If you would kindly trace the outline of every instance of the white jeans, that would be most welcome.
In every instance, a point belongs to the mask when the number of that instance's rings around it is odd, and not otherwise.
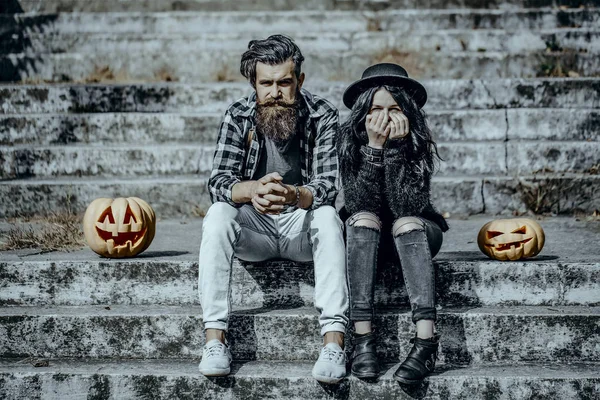
[[[232,264],[234,255],[244,261],[256,262],[276,258],[281,258],[301,262],[314,261],[315,279],[315,306],[320,314],[319,322],[322,336],[329,331],[345,332],[347,323],[348,295],[345,262],[345,248],[343,238],[342,223],[333,207],[323,206],[311,211],[298,209],[293,212],[277,215],[264,215],[257,212],[250,204],[237,208],[223,202],[217,202],[211,206],[204,220],[199,260],[199,289],[205,329],[227,330],[230,310],[230,293]]]

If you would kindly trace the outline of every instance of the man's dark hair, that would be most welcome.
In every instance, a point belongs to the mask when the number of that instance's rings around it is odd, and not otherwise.
[[[248,49],[242,56],[240,70],[241,74],[248,79],[253,86],[255,86],[256,80],[256,65],[258,61],[269,65],[276,65],[281,64],[291,59],[294,64],[296,77],[299,78],[301,73],[301,67],[304,57],[299,48],[292,39],[284,35],[277,34],[270,36],[266,39],[262,40],[253,40],[249,42]]]

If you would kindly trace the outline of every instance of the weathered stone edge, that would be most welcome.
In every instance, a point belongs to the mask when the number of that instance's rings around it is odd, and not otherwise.
[[[224,398],[237,399],[281,398],[297,400],[342,398],[350,400],[356,399],[403,398],[408,396],[435,400],[460,399],[487,400],[491,398],[520,398],[524,392],[533,393],[546,399],[590,399],[600,394],[600,377],[594,371],[599,371],[598,365],[548,365],[520,366],[516,364],[455,369],[438,367],[435,373],[426,380],[424,385],[412,389],[398,384],[391,379],[397,365],[387,365],[377,383],[367,382],[351,377],[334,386],[320,386],[310,375],[312,363],[264,363],[252,362],[241,365],[234,364],[233,373],[229,378],[207,379],[200,376],[196,364],[187,361],[170,363],[154,362],[135,363],[124,361],[99,363],[71,360],[50,360],[50,367],[39,368],[16,366],[13,361],[0,368],[0,396],[17,400],[37,398],[60,400],[75,393],[92,400],[121,397],[131,399],[164,398],[220,400]]]

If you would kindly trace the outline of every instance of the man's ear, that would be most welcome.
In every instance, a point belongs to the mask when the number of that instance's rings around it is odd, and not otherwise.
[[[301,89],[305,79],[305,74],[302,72],[299,77],[298,80],[298,90],[300,90]]]

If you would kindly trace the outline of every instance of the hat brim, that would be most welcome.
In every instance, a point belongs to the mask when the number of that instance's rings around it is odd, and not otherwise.
[[[417,81],[413,79],[396,75],[379,75],[362,79],[351,84],[345,91],[343,95],[343,101],[346,106],[351,109],[359,96],[365,91],[372,87],[385,86],[383,85],[399,87],[405,90],[407,94],[414,99],[419,108],[421,108],[426,104],[427,98],[427,92],[423,85]]]

